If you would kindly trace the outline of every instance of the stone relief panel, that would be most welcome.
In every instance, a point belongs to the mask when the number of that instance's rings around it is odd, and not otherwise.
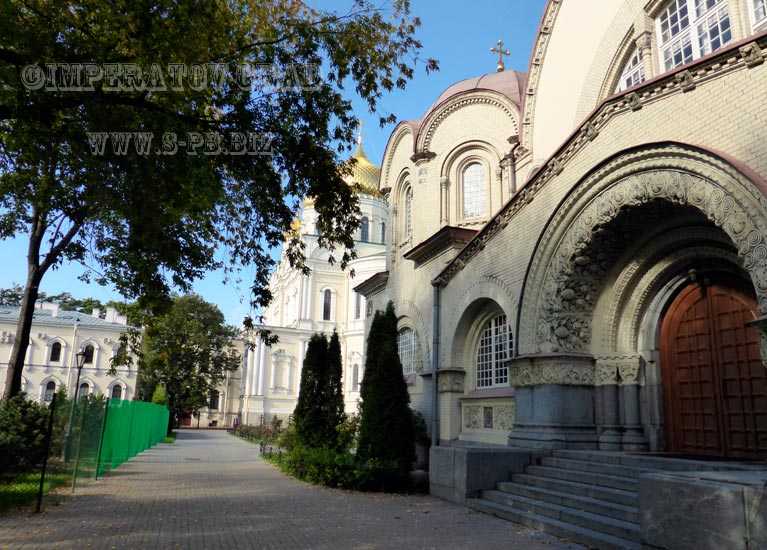
[[[510,431],[513,427],[514,423],[515,413],[514,402],[507,405],[499,405],[494,407],[495,429],[500,430],[506,430]]]
[[[482,421],[481,406],[463,406],[462,411],[464,420],[463,423],[464,428],[469,429],[478,429],[482,428]]]
[[[512,387],[525,387],[552,384],[565,385],[582,385],[591,386],[595,385],[595,367],[592,359],[579,357],[569,359],[565,356],[550,360],[540,361],[536,365],[531,361],[509,363],[509,382]]]

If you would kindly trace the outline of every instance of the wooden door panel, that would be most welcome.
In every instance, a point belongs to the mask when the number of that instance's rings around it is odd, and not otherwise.
[[[669,448],[678,452],[754,458],[767,456],[767,371],[761,362],[757,333],[745,325],[756,313],[756,302],[750,294],[733,286],[716,284],[705,288],[692,284],[677,296],[663,320],[661,328],[664,394]]]

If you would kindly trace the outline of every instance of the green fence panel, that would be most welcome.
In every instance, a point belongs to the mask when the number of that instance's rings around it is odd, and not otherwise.
[[[145,402],[110,399],[107,406],[106,419],[102,441],[101,451],[98,469],[98,475],[116,467],[159,442],[165,437],[169,418],[169,410],[164,406]]]

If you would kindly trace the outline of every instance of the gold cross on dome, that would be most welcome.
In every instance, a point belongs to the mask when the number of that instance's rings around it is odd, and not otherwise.
[[[493,53],[498,53],[498,64],[496,70],[497,72],[501,72],[505,70],[505,68],[503,60],[503,56],[510,56],[510,50],[503,50],[503,42],[499,39],[497,43],[497,48],[494,47],[489,49]]]

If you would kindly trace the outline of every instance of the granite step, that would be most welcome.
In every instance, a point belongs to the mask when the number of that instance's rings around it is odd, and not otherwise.
[[[581,543],[593,548],[608,550],[628,549],[633,550],[640,550],[638,527],[636,532],[629,530],[632,538],[629,539],[597,531],[580,524],[512,507],[485,499],[468,499],[467,505],[472,508],[507,520]],[[573,511],[564,513],[566,518],[584,520]]]
[[[639,501],[637,492],[618,489],[573,481],[558,479],[527,474],[513,474],[511,483],[516,483],[533,488],[539,488],[551,491],[597,499],[637,508]]]
[[[578,495],[563,491],[559,491],[513,482],[499,482],[495,488],[499,491],[525,498],[533,499],[558,505],[594,513],[632,523],[638,523],[639,519],[638,508],[634,506],[629,506],[594,497]]]
[[[646,473],[655,473],[662,472],[662,470],[652,468],[631,466],[616,464],[570,459],[555,457],[541,459],[541,465],[549,467],[589,472],[636,479],[639,476]]]
[[[551,453],[554,458],[570,459],[580,461],[595,462],[664,471],[708,471],[731,470],[753,470],[761,466],[720,460],[703,460],[685,459],[638,453],[570,450],[556,450]]]
[[[587,484],[596,485],[629,491],[638,492],[638,482],[636,478],[597,473],[591,473],[586,471],[574,470],[569,470],[545,466],[528,466],[525,471],[529,474],[552,478],[578,482]],[[515,481],[515,475],[512,475],[512,481]]]

